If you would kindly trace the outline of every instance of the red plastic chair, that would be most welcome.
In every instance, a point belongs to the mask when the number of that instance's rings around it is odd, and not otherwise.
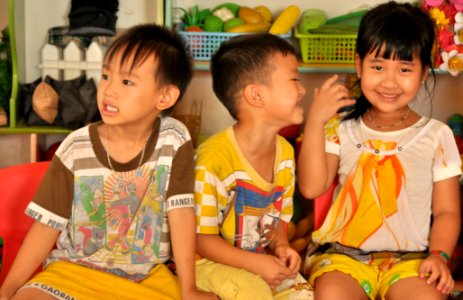
[[[335,187],[337,186],[338,182],[337,177],[333,182],[329,189],[322,195],[314,199],[314,230],[318,229],[323,223],[330,208],[332,203],[332,199]]]
[[[16,165],[0,169],[0,235],[3,239],[3,244],[2,266],[0,272],[0,285],[2,284],[26,235],[34,220],[23,213],[26,207],[34,196],[39,185],[50,163],[48,162],[39,162]]]

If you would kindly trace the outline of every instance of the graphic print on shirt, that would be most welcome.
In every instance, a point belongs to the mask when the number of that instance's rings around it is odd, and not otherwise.
[[[393,248],[386,250],[418,249],[419,245],[411,237],[416,236],[416,230],[405,192],[405,172],[399,159],[396,154],[386,155],[376,154],[369,151],[362,151],[355,167],[346,179],[321,228],[313,234],[314,240],[320,243],[331,242],[338,242],[343,245],[368,251],[380,250],[382,245],[393,245]],[[397,146],[395,142],[383,142],[379,140],[373,140],[363,143],[365,148],[377,150],[378,154],[384,151],[393,150]]]
[[[105,215],[105,207],[102,189],[103,185],[103,176],[99,176],[95,177],[80,177],[75,183],[76,198],[76,203],[81,203],[83,209],[82,216],[84,212],[89,222],[86,226],[80,225],[76,227],[77,232],[73,233],[83,242],[76,244],[77,252],[82,251],[83,255],[86,256],[93,254],[104,245],[105,232],[106,228]]]
[[[234,238],[234,245],[246,250],[259,253],[265,252],[265,248],[272,240],[275,235],[279,222],[282,205],[282,200],[284,191],[282,187],[278,186],[268,192],[263,191],[253,185],[241,180],[236,180],[236,191],[234,195],[234,204],[229,214],[234,214],[235,226],[234,231],[236,236],[232,237],[223,237],[227,239]]]
[[[145,165],[136,170],[110,174],[103,183],[103,176],[81,176],[76,179],[76,204],[74,214],[76,221],[74,229],[77,253],[78,256],[91,256],[90,260],[101,266],[103,263],[108,269],[118,265],[131,264],[141,264],[156,261],[159,256],[159,246],[161,238],[161,230],[164,213],[164,198],[159,192],[159,185],[166,183],[168,173],[165,167],[159,167],[155,174],[150,174],[150,168]]]

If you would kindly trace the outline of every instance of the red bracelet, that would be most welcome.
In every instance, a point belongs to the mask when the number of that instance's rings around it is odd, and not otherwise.
[[[438,255],[444,258],[447,263],[450,259],[450,257],[446,252],[439,250],[431,250],[430,252],[429,250],[429,255],[434,254]]]

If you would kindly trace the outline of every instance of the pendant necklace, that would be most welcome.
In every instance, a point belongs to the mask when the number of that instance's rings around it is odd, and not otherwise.
[[[369,108],[367,111],[367,118],[370,122],[375,128],[380,129],[393,128],[403,123],[408,117],[411,110],[409,107],[408,109],[404,115],[397,121],[394,123],[390,125],[380,125],[376,124],[376,123],[372,117],[372,113]]]
[[[105,128],[106,144],[106,153],[107,159],[110,169],[114,172],[116,172],[111,162],[110,155],[109,145],[108,132],[108,124],[105,124]],[[140,168],[141,164],[142,164],[146,148],[147,145],[152,133],[153,129],[151,129],[151,130],[147,137],[144,145],[142,151],[139,162],[137,168],[137,169]]]

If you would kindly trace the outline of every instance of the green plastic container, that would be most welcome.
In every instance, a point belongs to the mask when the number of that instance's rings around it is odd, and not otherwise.
[[[338,64],[343,63],[354,63],[355,49],[357,34],[301,34],[296,27],[295,32],[295,37],[299,38],[302,61],[308,63],[334,63]]]

